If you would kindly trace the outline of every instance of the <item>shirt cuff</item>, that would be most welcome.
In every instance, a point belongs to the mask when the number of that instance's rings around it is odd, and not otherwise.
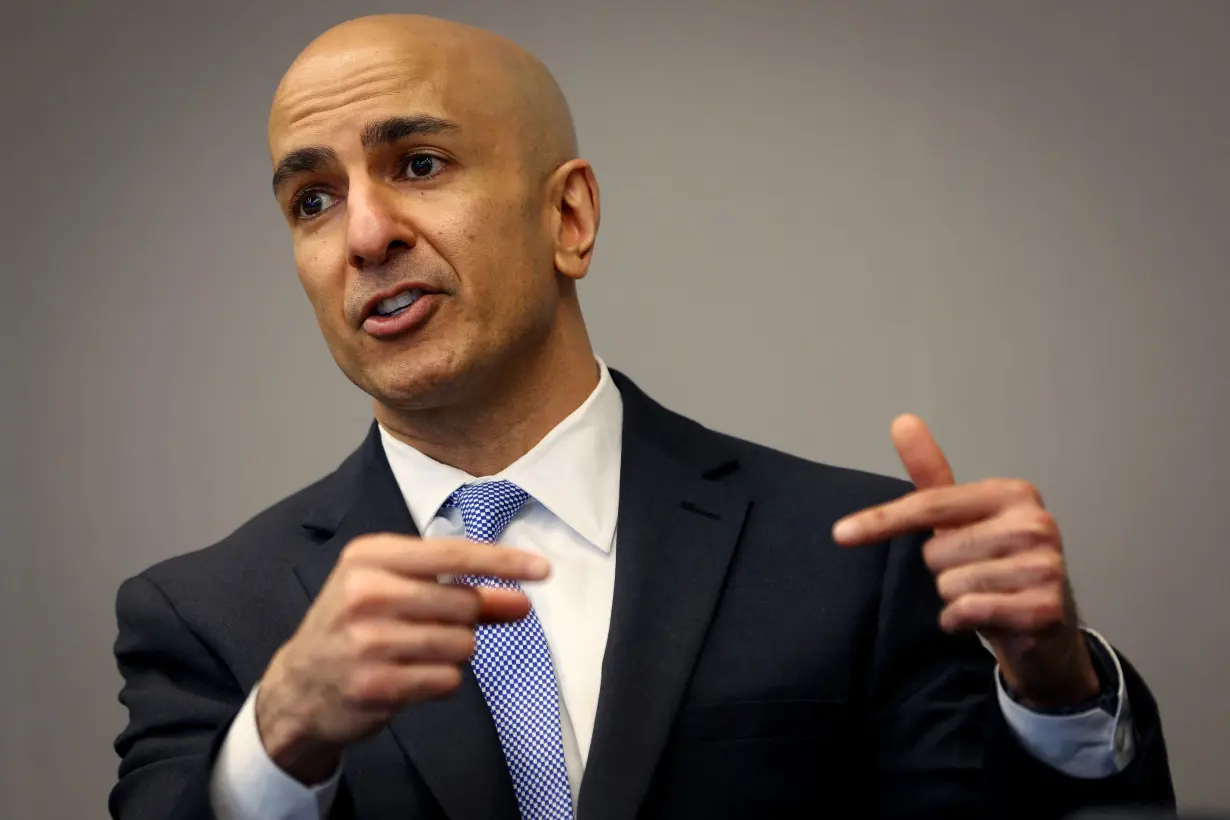
[[[1014,701],[1004,688],[997,665],[994,675],[999,703],[1006,721],[1021,745],[1037,759],[1068,776],[1084,779],[1099,779],[1119,773],[1132,761],[1135,752],[1132,720],[1120,661],[1109,643],[1096,630],[1084,629],[1102,646],[1113,663],[1117,679],[1117,708],[1113,714],[1099,707],[1071,715],[1051,715],[1035,712]]]
[[[218,755],[211,778],[210,791],[212,807],[218,820],[322,820],[327,817],[340,781],[341,767],[325,782],[311,787],[303,785],[280,769],[270,758],[259,736],[255,712],[257,688],[253,689],[231,726]]]

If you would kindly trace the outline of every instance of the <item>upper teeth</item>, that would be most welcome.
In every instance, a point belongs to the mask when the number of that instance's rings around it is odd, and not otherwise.
[[[386,316],[410,305],[423,295],[423,291],[419,289],[411,289],[400,293],[392,297],[383,300],[376,305],[375,312],[379,315]]]

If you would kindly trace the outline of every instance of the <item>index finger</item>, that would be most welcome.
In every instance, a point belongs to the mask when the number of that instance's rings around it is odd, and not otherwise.
[[[833,539],[845,546],[856,546],[880,542],[908,533],[970,524],[994,514],[999,508],[1001,501],[990,487],[979,484],[967,484],[911,492],[894,501],[865,509],[843,518],[833,526]]]
[[[424,539],[391,534],[383,534],[355,540],[348,548],[353,560],[375,565],[404,576],[422,578],[444,575],[476,575],[515,581],[533,581],[545,579],[551,570],[548,562],[542,557],[514,547],[481,543],[455,538],[438,538]]]

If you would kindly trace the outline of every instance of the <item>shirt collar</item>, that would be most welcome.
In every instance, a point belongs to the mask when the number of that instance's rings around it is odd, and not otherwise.
[[[429,457],[391,435],[383,426],[379,428],[386,456],[418,531],[424,533],[444,502],[461,485],[486,480],[505,479],[517,484],[553,515],[598,549],[610,553],[615,533],[618,509],[623,413],[622,398],[604,362],[599,358],[600,381],[585,402],[553,429],[528,452],[496,476],[478,478]]]

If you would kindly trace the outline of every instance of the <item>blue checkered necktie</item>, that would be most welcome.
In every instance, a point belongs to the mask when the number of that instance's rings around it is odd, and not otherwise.
[[[479,687],[490,710],[511,777],[522,820],[572,820],[574,813],[562,742],[558,688],[545,633],[534,610],[525,618],[513,624],[480,624],[476,630],[476,648],[471,663]],[[531,496],[512,482],[501,480],[460,487],[442,506],[460,509],[467,539],[492,544]],[[461,584],[520,589],[516,581],[463,575],[457,579]]]

